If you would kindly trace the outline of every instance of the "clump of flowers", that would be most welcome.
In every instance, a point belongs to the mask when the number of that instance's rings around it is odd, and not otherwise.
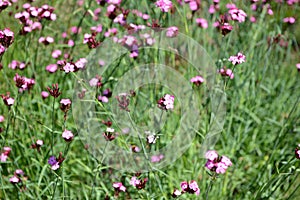
[[[24,62],[20,62],[16,60],[14,60],[7,66],[10,68],[16,70],[14,69],[18,69],[22,70],[26,68],[26,64]]]
[[[172,195],[174,198],[178,197],[183,194],[185,193],[194,194],[198,196],[200,194],[200,190],[196,181],[192,180],[189,182],[185,182],[187,181],[181,182],[180,186],[182,191],[180,191],[177,189],[175,189]]]
[[[11,151],[11,148],[9,147],[3,147],[3,150],[0,156],[0,161],[2,162],[6,162],[7,159]]]
[[[224,174],[229,166],[232,166],[232,162],[231,161],[228,157],[224,156],[219,156],[217,152],[213,150],[210,150],[206,152],[205,156],[207,160],[205,167],[211,171],[212,172],[214,172],[218,174]]]
[[[74,137],[73,133],[69,130],[65,129],[62,134],[63,139],[67,142],[68,142],[72,141]]]
[[[48,163],[51,167],[52,170],[56,170],[59,169],[60,165],[64,160],[63,156],[62,158],[62,154],[60,151],[59,156],[57,159],[55,156],[50,156],[49,160],[48,158]]]
[[[229,61],[234,65],[240,64],[245,62],[246,56],[244,55],[240,52],[236,55],[232,56],[229,56],[231,57],[227,60]]]
[[[158,103],[158,107],[163,110],[172,110],[174,107],[174,96],[169,94],[165,94],[167,95],[164,95],[164,97],[160,98],[157,103]]]
[[[167,12],[172,9],[173,3],[172,5],[172,1],[168,0],[159,0],[155,2],[156,7],[161,8],[159,9],[163,12]]]
[[[137,188],[137,189],[141,189],[145,188],[146,184],[148,180],[148,178],[144,178],[143,180],[141,179],[139,179],[135,176],[133,176],[130,181],[130,185],[131,185]]]
[[[30,90],[34,85],[35,84],[35,80],[34,79],[26,78],[28,77],[23,77],[17,74],[16,74],[14,78],[14,80],[16,84],[16,85],[19,89],[19,92],[22,92],[26,90]]]
[[[230,78],[231,79],[235,78],[234,77],[234,74],[232,70],[230,69],[226,69],[228,68],[224,67],[219,70],[218,71],[222,76],[226,76]]]
[[[194,76],[196,77],[192,77],[190,80],[190,82],[196,85],[196,86],[200,86],[204,81],[204,78],[200,76]]]
[[[297,159],[300,159],[300,144],[298,144],[298,148],[297,146],[295,150],[295,155]]]

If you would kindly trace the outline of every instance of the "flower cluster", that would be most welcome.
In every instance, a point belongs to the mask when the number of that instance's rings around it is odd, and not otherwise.
[[[3,150],[0,156],[0,161],[2,162],[6,162],[7,159],[11,151],[11,148],[9,147],[3,147]]]
[[[120,182],[114,182],[113,184],[113,188],[115,188],[115,191],[120,192],[126,192],[126,187]]]
[[[62,158],[62,154],[60,151],[59,156],[57,159],[55,156],[50,156],[49,160],[48,158],[48,163],[51,167],[52,170],[57,170],[60,166],[60,165],[64,160],[63,156]]]
[[[7,28],[3,29],[5,30],[0,30],[0,56],[3,55],[7,48],[13,43],[14,39],[14,33]]]
[[[172,110],[174,107],[174,96],[169,94],[166,94],[166,95],[158,100],[158,107],[163,110]]]
[[[231,56],[230,57],[228,60],[229,61],[234,65],[240,64],[245,62],[246,60],[244,59],[246,59],[245,55],[243,55],[240,51],[237,55]]]
[[[14,80],[16,84],[16,85],[19,89],[19,92],[22,92],[26,90],[30,90],[34,85],[35,84],[35,80],[34,79],[26,78],[28,77],[23,77],[17,74],[16,74],[14,78]]]
[[[54,21],[56,20],[56,14],[52,13],[54,12],[54,8],[48,5],[44,5],[41,7],[34,7],[29,4],[30,3],[26,3],[23,5],[24,11],[15,14],[15,18],[18,19],[23,26],[20,32],[20,34],[24,35],[35,30],[41,30],[43,25],[39,22],[43,19]]]
[[[22,70],[26,68],[26,64],[24,62],[20,62],[16,60],[14,60],[7,66],[12,69],[14,69],[12,70],[18,69]]]
[[[233,8],[228,11],[228,12],[231,16],[232,20],[238,21],[240,23],[244,22],[246,17],[247,17],[247,14],[242,10],[237,8]]]
[[[194,194],[198,196],[200,194],[200,190],[196,181],[192,180],[189,183],[185,181],[183,182],[181,182],[180,186],[182,191],[180,191],[177,189],[175,189],[172,195],[174,198],[178,197],[183,194],[186,193]]]
[[[208,150],[205,155],[206,159],[208,159],[205,165],[206,168],[213,172],[215,172],[218,174],[224,174],[229,166],[232,166],[232,161],[231,163],[230,159],[225,156],[219,156],[217,152],[213,150]]]
[[[232,70],[231,69],[227,69],[224,65],[224,67],[217,71],[223,76],[226,76],[230,78],[231,79],[235,78],[234,77],[234,74]]]
[[[144,178],[143,180],[139,179],[135,176],[133,176],[130,181],[130,185],[131,185],[137,188],[137,189],[141,189],[145,188],[145,186],[148,180],[148,178]]]

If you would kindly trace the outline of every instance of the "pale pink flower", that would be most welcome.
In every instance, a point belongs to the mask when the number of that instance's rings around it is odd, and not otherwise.
[[[243,10],[235,8],[231,9],[228,12],[231,16],[232,19],[239,22],[239,23],[244,22],[246,17],[247,17],[247,15]]]
[[[202,18],[198,18],[197,17],[196,22],[198,25],[198,26],[203,28],[206,29],[208,28],[208,23],[206,19]]]
[[[231,57],[227,60],[231,62],[232,62],[233,65],[235,65],[239,64],[244,63],[246,58],[245,55],[243,55],[240,51],[238,54],[234,56],[229,56]]]
[[[67,73],[76,71],[75,70],[75,68],[74,64],[72,64],[68,62],[69,63],[65,63],[67,64],[63,67],[63,70]]]
[[[120,182],[116,182],[112,184],[114,185],[113,186],[116,190],[126,192],[126,187]]]
[[[8,157],[5,153],[1,153],[0,158],[1,163],[2,162],[6,162],[6,161]]]
[[[172,1],[168,0],[159,0],[155,2],[156,7],[160,8],[162,12],[168,12],[172,7],[173,6]]]
[[[176,26],[172,26],[172,27],[167,28],[166,35],[166,37],[171,37],[169,38],[176,37],[178,34],[178,28]]]
[[[49,97],[49,93],[45,91],[42,91],[41,94],[42,98],[45,99],[48,97]]]
[[[300,73],[300,63],[297,63],[296,66],[297,69]]]
[[[55,171],[55,170],[59,169],[60,165],[59,166],[59,162],[55,163],[55,164],[51,166],[51,169]]]
[[[190,82],[196,85],[197,86],[201,85],[204,81],[203,77],[199,76],[194,76],[196,77],[192,77],[190,80]]]
[[[218,153],[214,150],[210,150],[206,152],[205,157],[207,159],[211,161],[213,161],[217,159],[218,157]]]
[[[0,115],[0,123],[4,121],[5,120],[4,116]]]
[[[15,175],[9,179],[10,182],[14,184],[21,182],[20,181],[20,179],[16,176]]]
[[[51,73],[53,73],[57,71],[58,67],[56,64],[51,64],[47,66],[46,65],[46,70]]]
[[[68,130],[65,129],[63,133],[62,132],[62,137],[66,140],[64,141],[68,141],[66,142],[72,141],[72,140],[74,136],[72,132]]]
[[[224,163],[227,167],[230,166],[232,166],[232,162],[231,161],[228,157],[224,156],[223,157],[222,155],[221,160],[220,162]]]
[[[219,174],[224,174],[225,173],[227,168],[228,168],[224,163],[220,162],[219,161],[216,165],[216,173]]]
[[[44,144],[43,141],[44,140],[37,140],[36,143],[38,146],[42,146]]]
[[[193,181],[190,181],[189,185],[189,189],[193,191],[196,195],[199,195],[200,194],[200,190],[196,181],[192,180]]]
[[[283,22],[291,24],[294,24],[296,20],[294,17],[287,17],[283,19]]]

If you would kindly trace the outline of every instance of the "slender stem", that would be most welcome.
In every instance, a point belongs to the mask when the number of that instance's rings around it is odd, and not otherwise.
[[[54,127],[55,121],[54,112],[55,98],[53,98],[52,113],[52,125],[51,136],[52,134],[51,138],[52,136],[51,143],[51,152],[53,156],[54,154],[53,150],[54,142]]]
[[[213,180],[210,180],[210,182],[208,188],[207,188],[205,193],[206,199],[206,200],[210,199],[208,197],[208,194],[211,189],[213,184]]]
[[[12,113],[10,106],[9,108],[9,115],[6,126],[5,134],[4,134],[1,146],[2,147],[1,150],[3,148],[7,139],[6,136],[7,138],[9,128],[10,126],[10,121],[12,117],[11,116],[11,111]]]

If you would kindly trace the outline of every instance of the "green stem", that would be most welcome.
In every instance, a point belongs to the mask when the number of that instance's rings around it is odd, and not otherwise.
[[[54,129],[55,121],[54,112],[55,98],[53,98],[52,113],[52,123],[51,138],[52,136],[51,143],[51,152],[53,156],[54,154],[53,150],[54,142]]]

